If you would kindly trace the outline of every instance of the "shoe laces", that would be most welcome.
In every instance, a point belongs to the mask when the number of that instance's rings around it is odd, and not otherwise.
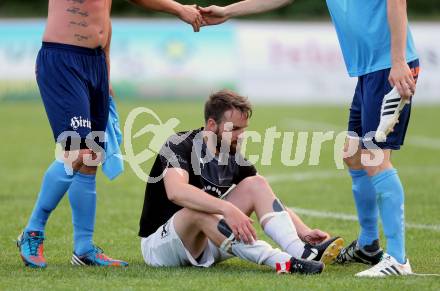
[[[304,266],[299,260],[295,260],[292,262],[291,260],[291,269],[298,270],[303,270]]]
[[[40,235],[36,235],[32,236],[29,236],[27,239],[27,243],[29,250],[31,256],[38,256],[38,250],[42,243],[43,243],[44,237]]]
[[[93,246],[93,252],[96,254],[102,254],[104,253],[103,249],[98,246]]]
[[[354,258],[354,254],[356,246],[356,244],[352,243],[346,248],[342,249],[342,250],[338,256],[337,255],[337,260],[341,262],[347,261],[352,259]]]
[[[103,248],[102,250],[100,247],[96,246],[95,245],[93,250],[95,257],[104,261],[112,261],[113,259],[104,254]]]

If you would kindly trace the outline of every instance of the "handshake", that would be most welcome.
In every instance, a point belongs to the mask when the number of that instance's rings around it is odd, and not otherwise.
[[[214,25],[219,24],[225,22],[228,18],[225,7],[221,7],[214,5],[207,7],[200,7],[197,5],[182,5],[179,11],[177,16],[183,21],[191,25],[192,25],[194,32],[199,32],[202,26]]]

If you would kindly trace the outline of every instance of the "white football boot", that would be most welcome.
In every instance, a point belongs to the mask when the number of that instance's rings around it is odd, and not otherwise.
[[[392,276],[411,275],[413,274],[408,258],[405,264],[401,264],[396,261],[393,257],[385,253],[380,262],[371,268],[364,271],[360,272],[355,275],[357,277],[381,277]]]
[[[403,100],[397,90],[395,86],[386,96],[385,94],[382,104],[380,116],[380,122],[375,134],[375,138],[376,142],[385,142],[388,134],[393,131],[394,127],[399,121],[399,117],[401,112],[406,104],[409,104],[409,101]]]

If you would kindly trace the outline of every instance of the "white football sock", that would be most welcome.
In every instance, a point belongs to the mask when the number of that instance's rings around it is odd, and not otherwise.
[[[305,244],[299,237],[297,233],[296,228],[293,223],[287,211],[283,211],[279,212],[274,212],[268,213],[262,216],[260,220],[260,225],[263,221],[268,219],[264,227],[264,232],[287,253],[296,258],[301,258],[304,251]]]
[[[253,241],[253,244],[245,244],[241,242],[234,241],[230,246],[230,251],[236,256],[242,259],[252,262],[269,266],[276,270],[276,263],[284,263],[290,261],[291,255],[281,251],[282,250],[272,248],[267,242],[261,240]]]

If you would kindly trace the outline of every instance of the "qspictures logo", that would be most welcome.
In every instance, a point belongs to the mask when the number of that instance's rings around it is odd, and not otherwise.
[[[343,159],[355,155],[362,144],[366,149],[375,154],[361,153],[361,163],[366,166],[377,166],[383,162],[384,154],[374,142],[375,131],[368,132],[362,137],[357,136],[356,132],[343,131],[339,132],[331,131],[279,131],[276,126],[271,126],[262,131],[244,131],[237,139],[237,150],[233,157],[238,165],[245,166],[252,165],[272,165],[274,158],[279,161],[285,166],[300,166],[308,161],[309,166],[319,166],[323,142],[333,142],[333,158],[336,169],[344,169]],[[156,183],[163,179],[167,168],[159,175],[152,178],[146,170],[144,163],[157,156],[171,164],[175,168],[179,168],[180,164],[186,162],[173,149],[191,135],[193,131],[177,134],[176,130],[181,121],[176,118],[171,118],[164,123],[153,110],[143,107],[137,107],[129,112],[123,128],[123,146],[126,154],[117,154],[118,158],[127,162],[138,178],[145,182]],[[196,133],[193,139],[192,154],[197,157],[202,157],[201,164],[208,163],[215,155],[204,155],[202,144],[207,143],[216,143],[220,140],[229,145],[232,137],[231,131],[233,124],[226,121],[221,137],[210,131]],[[74,131],[63,132],[57,140],[63,141],[66,137],[73,137],[72,140],[79,143],[72,148],[79,148],[80,137],[76,129],[82,127],[91,127],[91,121],[80,116],[71,118],[71,126]],[[67,155],[57,146],[55,155],[66,162],[66,171],[71,172],[72,164],[78,157],[79,151],[72,151]],[[85,140],[91,143],[91,148],[96,153],[103,149],[93,141],[97,136],[102,142],[107,140],[106,132],[96,131],[91,133]],[[136,153],[132,141],[146,134],[150,135],[149,144],[140,151]],[[221,157],[230,157],[230,147],[226,146],[221,148],[218,155],[221,166],[230,161]],[[147,116],[152,117],[156,122],[145,124],[140,130],[134,125],[136,120]],[[90,166],[97,166],[103,157],[83,162]],[[253,144],[259,148],[259,152],[247,153],[248,144]],[[200,164],[191,162],[194,171],[198,173]],[[281,147],[275,150],[275,143],[276,139]],[[213,191],[218,193],[218,189],[206,189]],[[295,145],[295,136],[297,136]],[[243,159],[246,155],[247,159]]]

